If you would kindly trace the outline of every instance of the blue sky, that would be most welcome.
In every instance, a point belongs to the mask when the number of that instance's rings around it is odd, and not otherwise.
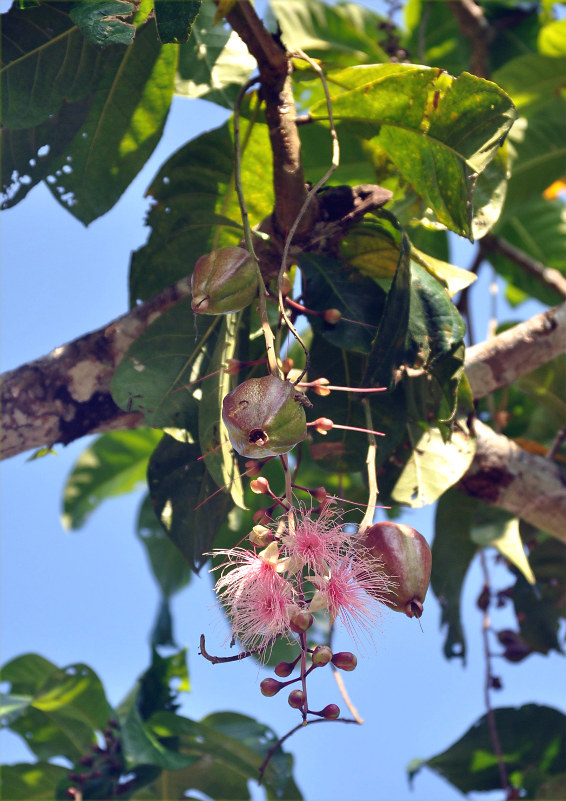
[[[157,608],[158,594],[133,528],[141,494],[106,502],[79,533],[65,533],[60,525],[61,497],[66,477],[88,439],[57,450],[57,454],[28,464],[26,454],[2,463],[2,531],[1,662],[32,650],[61,665],[79,661],[88,663],[100,675],[112,703],[118,703],[149,662],[148,636]],[[325,724],[299,733],[287,744],[296,757],[296,779],[307,800],[324,801],[345,797],[353,801],[418,799],[444,801],[461,798],[458,792],[426,770],[418,776],[411,793],[404,768],[413,757],[428,757],[446,748],[483,714],[483,658],[480,640],[482,617],[473,604],[483,582],[477,565],[473,567],[464,590],[465,625],[469,641],[468,667],[442,658],[443,633],[439,631],[440,608],[431,594],[426,601],[422,633],[416,622],[394,613],[385,614],[373,649],[361,657],[357,671],[345,676],[348,691],[366,722],[362,727]],[[146,240],[143,218],[149,203],[143,192],[162,162],[186,140],[224,121],[225,112],[204,102],[175,98],[163,139],[152,158],[116,206],[86,229],[61,208],[43,185],[35,188],[23,202],[2,214],[2,370],[13,368],[113,319],[127,309],[127,276],[130,252]],[[188,646],[192,692],[184,698],[181,712],[196,719],[211,711],[230,709],[255,716],[282,734],[297,723],[297,713],[289,708],[284,697],[263,698],[258,684],[267,674],[251,662],[213,666],[198,656],[198,636],[204,631],[210,652],[220,652],[228,632],[215,607],[210,578],[205,572],[174,600],[175,633],[180,644]],[[533,656],[522,664],[496,663],[505,688],[492,699],[502,707],[536,701],[566,710],[563,692],[564,664],[561,656]],[[320,671],[313,678],[312,691],[322,705],[341,701],[330,671]],[[27,749],[11,734],[2,735],[2,761],[27,761]],[[403,518],[432,541],[433,509],[407,513]],[[473,294],[477,310],[486,306],[487,281],[483,278]],[[496,586],[509,584],[507,571],[493,565]],[[470,252],[459,246],[454,262],[467,266]],[[505,610],[494,621],[497,629],[513,623]],[[335,643],[339,651],[353,648],[341,631]],[[485,311],[476,329],[481,337],[487,327]]]

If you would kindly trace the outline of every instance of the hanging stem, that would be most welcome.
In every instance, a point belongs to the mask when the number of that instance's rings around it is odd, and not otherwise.
[[[319,65],[301,50],[297,50],[292,55],[307,62],[318,74],[323,86],[327,105],[332,143],[332,160],[331,165],[324,175],[309,191],[287,235],[284,246],[278,278],[278,301],[281,314],[287,326],[303,349],[306,357],[305,367],[295,382],[296,385],[305,374],[308,368],[309,354],[306,346],[287,313],[282,292],[283,277],[287,264],[291,243],[299,225],[313,199],[318,191],[326,182],[339,165],[340,155],[339,143],[334,123],[330,96],[327,83],[323,72]]]
[[[259,309],[264,337],[266,345],[266,351],[270,373],[275,376],[282,377],[277,363],[274,336],[268,321],[266,303],[266,289],[259,263],[254,250],[252,232],[243,191],[241,176],[241,167],[242,153],[240,137],[240,112],[241,104],[246,92],[258,79],[252,79],[239,92],[234,109],[234,141],[235,163],[235,186],[238,198],[244,231],[244,238],[247,249],[254,259],[255,263],[259,290]]]
[[[375,513],[378,490],[375,461],[377,453],[377,444],[373,430],[373,425],[370,406],[368,399],[363,399],[362,403],[364,407],[369,445],[366,460],[369,490],[368,504],[363,519],[357,532],[362,535],[372,524]]]

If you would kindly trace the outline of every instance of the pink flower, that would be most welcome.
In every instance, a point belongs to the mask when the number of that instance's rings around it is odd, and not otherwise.
[[[391,580],[384,572],[380,561],[358,545],[349,546],[340,563],[334,567],[328,576],[312,576],[308,577],[317,590],[311,601],[310,610],[315,611],[327,608],[332,623],[339,618],[354,641],[357,641],[356,629],[361,630],[371,637],[383,609],[384,594],[393,587]]]
[[[337,565],[341,558],[341,550],[344,542],[349,539],[349,535],[343,531],[342,524],[333,512],[327,509],[314,519],[306,510],[299,510],[298,521],[294,533],[290,532],[283,536],[282,541],[286,551],[296,569],[301,569],[305,566],[315,573],[326,573]]]
[[[278,558],[278,545],[273,543],[258,554],[243,548],[216,551],[215,554],[225,554],[229,559],[223,566],[223,572],[216,584],[216,590],[227,607],[232,621],[232,631],[246,649],[265,649],[273,639],[279,636],[289,634],[289,614],[295,609],[294,600],[295,591],[291,583],[285,579],[277,572]]]

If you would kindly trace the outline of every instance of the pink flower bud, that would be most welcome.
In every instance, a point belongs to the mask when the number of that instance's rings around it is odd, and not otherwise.
[[[321,710],[321,716],[327,720],[334,720],[338,718],[340,714],[340,708],[335,704],[329,704]]]
[[[264,477],[260,476],[250,482],[250,489],[256,494],[266,494],[270,492],[269,481]]]
[[[296,633],[304,633],[312,626],[314,619],[313,615],[309,612],[305,610],[296,613],[291,619],[289,624],[292,631]]]
[[[267,697],[271,697],[277,694],[277,693],[286,685],[270,677],[263,680],[260,684],[260,689],[262,694]]]
[[[282,678],[288,677],[292,673],[296,663],[286,662],[280,662],[275,666],[274,671],[276,675]]]
[[[328,646],[324,645],[318,645],[314,650],[312,654],[312,664],[318,667],[325,666],[332,660],[333,656],[332,650]]]
[[[289,705],[293,708],[299,709],[304,706],[305,698],[305,693],[301,690],[295,689],[289,694],[288,701]]]
[[[352,652],[338,652],[333,655],[332,662],[335,667],[348,672],[353,671],[357,665],[357,658]]]
[[[334,325],[338,323],[342,317],[342,313],[336,308],[332,308],[326,310],[323,314],[323,318],[325,322],[329,324]]]

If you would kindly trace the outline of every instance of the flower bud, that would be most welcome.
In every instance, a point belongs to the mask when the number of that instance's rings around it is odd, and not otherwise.
[[[280,662],[275,666],[274,671],[276,675],[282,678],[286,678],[292,673],[296,663],[286,662]]]
[[[250,489],[256,494],[264,494],[269,493],[270,489],[268,480],[264,476],[260,476],[250,482]]]
[[[338,718],[340,714],[340,708],[335,704],[329,704],[321,710],[321,717],[327,720],[334,720]]]
[[[264,548],[275,540],[275,536],[270,529],[262,525],[255,525],[247,538],[255,545],[259,547]]]
[[[254,259],[247,250],[239,247],[223,247],[201,257],[197,260],[191,280],[191,284],[193,296],[191,305],[194,313],[201,313],[215,315],[238,311],[249,305],[257,294],[257,267]]]
[[[318,667],[324,666],[329,663],[332,659],[333,655],[332,651],[329,646],[324,645],[316,646],[312,654],[312,664]]]
[[[396,587],[382,595],[381,599],[395,611],[403,612],[409,617],[421,617],[423,610],[423,604],[430,580],[431,568],[431,550],[424,537],[410,526],[389,522],[383,522],[371,526],[365,533],[362,542],[372,555],[381,561],[381,567],[396,583]]]
[[[294,708],[299,709],[304,705],[305,697],[305,693],[301,690],[295,689],[289,694],[288,701],[289,705]]]
[[[352,652],[339,652],[334,654],[331,661],[335,667],[348,672],[353,671],[357,665],[357,658]]]
[[[323,314],[323,318],[325,322],[329,324],[334,325],[338,323],[342,317],[342,313],[338,309],[334,308],[326,309]]]
[[[262,694],[267,697],[271,697],[277,694],[285,685],[273,678],[270,677],[263,680],[260,684],[260,689]]]
[[[304,610],[296,613],[291,619],[289,624],[292,631],[299,634],[306,632],[313,624],[314,618],[310,612]]]
[[[301,395],[290,382],[273,375],[269,375],[261,378],[250,379],[242,383],[223,399],[222,417],[234,449],[242,456],[260,459],[285,454],[307,437],[306,420]]]

